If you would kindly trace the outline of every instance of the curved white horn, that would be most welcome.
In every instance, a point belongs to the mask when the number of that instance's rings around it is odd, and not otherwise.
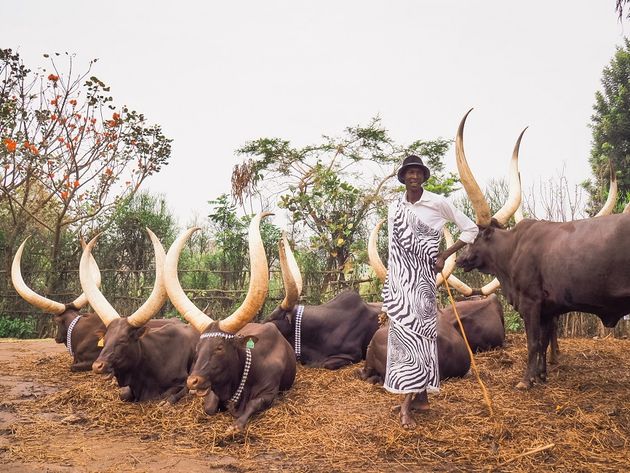
[[[134,327],[140,327],[146,324],[162,307],[166,301],[167,297],[163,274],[163,269],[165,257],[165,252],[161,243],[154,233],[148,228],[146,228],[153,245],[155,256],[155,265],[156,269],[154,285],[153,289],[149,297],[141,307],[128,317],[127,322]]]
[[[249,230],[250,277],[250,281],[248,291],[244,301],[238,309],[225,319],[219,322],[219,326],[220,330],[230,333],[235,333],[252,320],[263,305],[268,293],[269,277],[268,265],[263,243],[260,233],[259,225],[262,218],[273,214],[269,212],[262,212],[255,216],[250,223]]]
[[[501,285],[498,279],[495,277],[491,282],[485,285],[481,288],[481,291],[482,295],[489,295],[495,292],[500,286]]]
[[[87,245],[84,249],[80,260],[79,271],[79,276],[82,288],[91,306],[104,323],[106,327],[114,320],[121,317],[103,295],[98,288],[92,276],[90,265],[91,252],[101,234],[97,234]]]
[[[455,276],[451,274],[447,279],[448,284],[459,292],[463,295],[467,297],[473,295],[473,289]]]
[[[295,305],[300,295],[301,290],[301,275],[288,241],[284,232],[279,242],[279,255],[281,270],[285,291],[285,297],[280,306],[283,310],[291,310]],[[300,280],[300,284],[298,285],[296,278],[296,272]],[[296,267],[291,268],[292,264]],[[291,258],[287,255],[290,254]]]
[[[11,276],[14,287],[17,293],[27,302],[34,306],[43,310],[43,311],[57,315],[63,313],[66,309],[65,305],[47,298],[36,293],[26,285],[21,274],[21,257],[26,243],[30,237],[27,237],[17,250],[12,263],[11,272]]]
[[[387,269],[383,263],[378,253],[377,244],[379,230],[386,219],[381,219],[376,225],[370,234],[368,242],[368,258],[370,266],[372,267],[380,281],[384,283],[387,275]]]
[[[613,214],[612,213],[616,204],[618,192],[618,188],[616,174],[613,167],[612,162],[610,164],[610,182],[609,193],[606,201],[604,205],[600,210],[594,217]]]
[[[491,222],[490,208],[468,165],[464,151],[463,140],[463,132],[466,119],[469,114],[472,110],[472,107],[464,116],[459,125],[456,137],[456,161],[460,179],[471,202],[476,216],[476,223],[481,226],[489,226]]]
[[[510,163],[509,176],[509,192],[508,197],[502,208],[494,214],[494,218],[503,226],[507,225],[509,219],[519,207],[521,200],[521,187],[518,166],[518,161],[520,145],[523,135],[527,129],[527,126],[520,134],[515,145]]]
[[[182,316],[195,328],[202,334],[214,320],[197,308],[193,302],[188,298],[183,290],[179,281],[177,272],[179,257],[184,246],[187,241],[194,232],[200,229],[199,227],[194,227],[188,229],[177,238],[172,244],[167,253],[164,264],[164,282],[168,296],[173,305]]]

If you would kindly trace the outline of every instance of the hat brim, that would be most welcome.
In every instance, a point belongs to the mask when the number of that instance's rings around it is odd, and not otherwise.
[[[401,166],[401,167],[398,171],[397,176],[398,180],[403,184],[405,184],[404,179],[404,174],[407,169],[413,167],[417,167],[422,169],[425,175],[425,181],[429,179],[430,175],[430,171],[428,167],[415,163],[412,163]]]

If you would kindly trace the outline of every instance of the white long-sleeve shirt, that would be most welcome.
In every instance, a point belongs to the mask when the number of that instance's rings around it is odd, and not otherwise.
[[[452,222],[459,228],[460,232],[459,239],[466,243],[472,243],[475,239],[478,233],[478,228],[475,223],[443,196],[423,189],[421,197],[417,202],[411,203],[406,200],[406,192],[403,192],[400,200],[396,200],[389,205],[388,210],[388,226],[389,240],[391,243],[393,223],[397,205],[400,201],[419,218],[422,222],[440,232],[446,222]]]

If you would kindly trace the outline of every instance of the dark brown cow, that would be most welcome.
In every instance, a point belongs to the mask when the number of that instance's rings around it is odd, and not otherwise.
[[[79,312],[88,302],[86,296],[82,294],[72,302],[68,304],[59,303],[36,293],[26,285],[21,274],[21,259],[28,237],[19,247],[13,259],[11,276],[14,287],[23,299],[35,307],[53,315],[53,319],[57,327],[55,339],[56,343],[64,343],[73,359],[73,363],[70,367],[70,371],[85,371],[90,370],[93,362],[98,356],[101,350],[102,342],[100,334],[106,328],[96,313],[83,313]],[[100,285],[100,272],[95,260],[90,258],[90,267],[96,284]]]
[[[561,223],[524,219],[509,231],[501,228],[520,203],[520,185],[517,169],[512,166],[511,181],[515,187],[513,209],[506,213],[507,218],[490,218],[489,208],[467,164],[463,148],[463,130],[467,114],[459,125],[456,141],[456,152],[458,168],[462,182],[475,210],[480,232],[475,242],[467,247],[459,258],[458,263],[466,272],[474,269],[497,276],[500,281],[503,293],[524,320],[527,336],[528,360],[524,376],[516,387],[529,388],[536,380],[546,380],[546,351],[552,332],[554,318],[571,310],[597,314],[606,326],[613,327],[621,317],[630,311],[630,252],[623,249],[630,231],[630,214],[612,215]]]
[[[334,370],[347,365],[361,361],[365,358],[367,347],[379,326],[378,321],[379,309],[366,303],[357,292],[350,290],[342,292],[330,301],[321,305],[297,305],[301,290],[301,274],[287,240],[284,235],[279,244],[280,261],[287,296],[278,307],[266,318],[264,322],[274,324],[294,349],[299,361],[304,365]]]
[[[227,433],[241,432],[252,415],[269,407],[281,391],[288,390],[294,382],[296,371],[295,355],[291,346],[273,324],[262,324],[248,323],[261,308],[267,296],[269,276],[267,262],[259,230],[260,220],[269,213],[262,213],[253,218],[249,228],[250,276],[250,285],[244,301],[236,311],[224,320],[214,321],[191,302],[182,289],[177,276],[177,267],[181,250],[190,236],[197,228],[191,228],[178,237],[169,249],[165,264],[165,280],[169,298],[183,317],[201,333],[197,347],[196,358],[187,382],[189,389],[195,390],[197,395],[204,397],[204,410],[209,416],[221,409],[227,409],[236,419]]]
[[[198,334],[192,327],[179,321],[150,320],[162,307],[167,298],[163,278],[164,249],[152,232],[148,229],[156,255],[156,273],[153,291],[146,302],[133,314],[125,318],[120,317],[96,286],[87,269],[87,263],[98,236],[91,240],[83,252],[80,265],[80,278],[82,287],[92,307],[102,320],[106,328],[104,335],[104,347],[92,366],[93,371],[97,373],[112,372],[121,388],[120,398],[125,401],[141,401],[159,399],[165,399],[171,404],[177,402],[187,391],[186,380],[193,361]]]
[[[502,306],[495,293],[486,297],[480,296],[474,296],[455,303],[455,308],[459,316],[470,347],[473,352],[486,351],[503,346],[505,339],[504,315]],[[461,330],[456,318],[453,306],[449,306],[439,310],[439,316],[449,323],[461,334]]]
[[[465,376],[470,368],[470,357],[464,340],[448,318],[440,310],[438,314],[437,331],[438,364],[439,368],[440,380]],[[365,365],[359,372],[359,378],[375,384],[382,384],[385,374],[387,356],[388,322],[382,327],[378,329],[368,347]]]

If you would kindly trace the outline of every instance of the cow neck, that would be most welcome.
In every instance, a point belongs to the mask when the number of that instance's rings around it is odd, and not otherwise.
[[[66,345],[69,352],[71,356],[75,356],[74,355],[72,347],[72,340],[71,338],[73,329],[78,322],[82,315],[78,315],[73,319],[69,325],[67,330],[66,341]]]
[[[238,404],[241,397],[250,371],[252,360],[251,349],[247,347],[245,349],[245,360],[239,385],[235,392],[228,401],[228,403]],[[200,339],[213,338],[221,338],[229,340],[234,339],[236,335],[223,332],[206,332],[200,335]]]
[[[302,320],[304,309],[304,305],[298,305],[297,308],[294,323],[294,340],[296,359],[299,360],[301,359],[301,328]]]

